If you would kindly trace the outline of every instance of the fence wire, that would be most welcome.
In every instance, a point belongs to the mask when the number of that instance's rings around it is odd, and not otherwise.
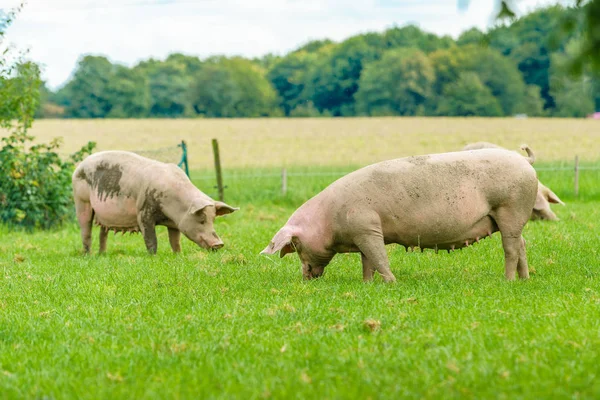
[[[162,162],[178,164],[180,162],[182,155],[182,148],[176,145],[174,146],[165,147],[152,150],[134,151],[133,152],[141,156],[145,157]]]
[[[249,174],[231,173],[224,172],[224,178],[229,179],[238,179],[275,178],[281,178],[282,173],[253,173]],[[321,172],[287,172],[287,177],[315,177],[322,176],[320,177],[333,176],[343,176],[355,171],[356,170],[343,171]],[[576,171],[574,166],[569,167],[546,167],[534,168],[538,171]],[[579,166],[578,171],[600,171],[600,166]],[[193,180],[211,180],[215,179],[215,175],[202,175],[198,176],[193,176]]]

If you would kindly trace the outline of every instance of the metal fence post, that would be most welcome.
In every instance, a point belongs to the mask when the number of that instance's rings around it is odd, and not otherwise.
[[[187,147],[186,143],[183,139],[179,145],[177,146],[182,148],[182,157],[179,163],[178,164],[179,167],[184,166],[184,170],[187,176],[189,177],[189,169],[188,160]]]

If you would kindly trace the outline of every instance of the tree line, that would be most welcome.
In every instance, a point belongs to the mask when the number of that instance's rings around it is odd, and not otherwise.
[[[394,27],[380,33],[359,34],[337,44],[329,40],[313,41],[283,56],[269,55],[257,59],[217,56],[204,59],[182,54],[172,54],[163,60],[149,59],[130,67],[111,63],[106,57],[89,55],[81,58],[70,80],[55,93],[43,86],[37,117],[94,118],[279,117],[362,116],[508,116],[519,114],[534,116],[584,117],[600,108],[600,75],[584,67],[574,76],[570,59],[581,53],[583,32],[587,29],[585,16],[580,9],[555,6],[535,11],[511,23],[499,26],[486,33],[473,29],[464,32],[456,39],[425,32],[414,26]],[[575,25],[567,33],[561,29],[566,20]]]

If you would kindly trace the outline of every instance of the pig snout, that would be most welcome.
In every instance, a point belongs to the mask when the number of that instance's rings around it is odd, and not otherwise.
[[[199,235],[195,241],[200,247],[211,250],[215,251],[223,247],[225,243],[214,233],[208,236],[204,235]]]
[[[219,241],[211,244],[210,246],[211,250],[215,251],[223,247],[224,245],[224,244],[220,239]]]
[[[303,264],[303,277],[305,280],[309,280],[321,277],[323,275],[325,266],[315,266],[308,264]]]

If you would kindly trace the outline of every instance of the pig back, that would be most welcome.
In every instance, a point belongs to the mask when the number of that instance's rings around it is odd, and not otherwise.
[[[428,228],[441,235],[440,231],[447,231],[450,237],[457,231],[469,230],[497,207],[508,205],[517,209],[518,213],[530,214],[535,198],[537,183],[535,172],[526,159],[517,153],[499,149],[488,149],[475,152],[457,152],[410,157],[381,162],[358,170],[338,180],[325,190],[323,194],[331,199],[336,215],[335,220],[340,229],[352,229],[352,219],[348,215],[378,214],[386,236],[401,236],[419,232],[426,238]],[[391,241],[402,242],[397,237]]]
[[[106,151],[93,154],[85,159],[78,167],[73,176],[74,180],[81,180],[86,181],[95,196],[102,200],[107,198],[123,196],[137,198],[139,194],[151,189],[161,190],[167,187],[183,187],[189,181],[183,172],[174,165],[167,164],[149,159],[130,152],[122,151]]]

